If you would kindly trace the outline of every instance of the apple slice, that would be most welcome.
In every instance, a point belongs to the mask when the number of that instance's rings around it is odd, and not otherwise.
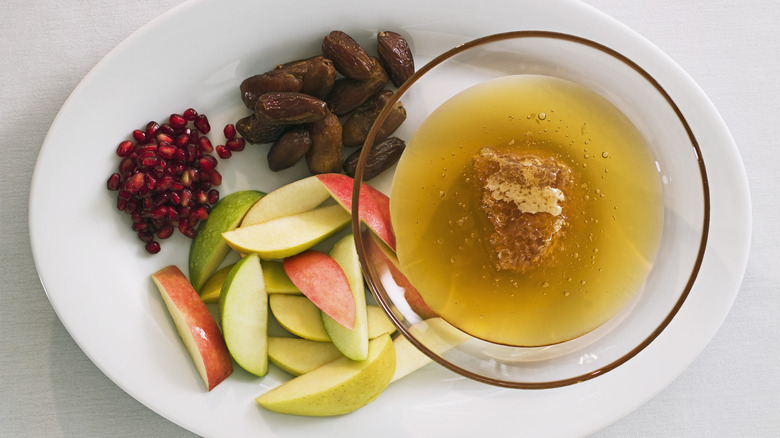
[[[270,192],[254,205],[246,214],[241,223],[241,227],[262,223],[271,220],[304,212],[313,209],[321,204],[331,196],[316,177],[312,176],[295,181]]]
[[[339,324],[350,330],[354,329],[357,316],[355,301],[349,282],[344,271],[337,261],[327,254],[319,251],[307,250],[297,255],[286,258],[283,262],[284,271],[296,287],[323,312],[332,318]]]
[[[370,341],[368,358],[363,361],[353,361],[345,357],[339,358],[291,380],[259,396],[256,400],[261,406],[272,411],[287,414],[313,416],[329,416],[345,414],[354,411],[376,399],[389,384],[394,373],[396,360],[394,346],[390,336],[386,334]]]
[[[191,356],[197,370],[209,391],[219,384],[232,373],[233,367],[231,357],[218,326],[205,304],[192,286],[187,278],[178,267],[172,265],[164,268],[151,275],[174,322],[179,334]]]
[[[395,251],[395,236],[393,232],[390,218],[389,199],[386,195],[367,184],[363,183],[361,186],[359,202],[359,218],[371,229],[391,248]],[[354,179],[346,175],[333,173],[315,175],[330,193],[347,211],[352,212],[352,200]]]
[[[400,268],[400,264],[395,253],[382,242],[377,239],[373,233],[364,231],[362,235],[367,257],[376,268],[385,270],[388,275],[381,275],[383,285],[388,292],[395,291],[403,295],[403,298],[409,306],[411,311],[415,313],[419,319],[426,319],[438,316],[425,302],[417,289],[411,283],[403,273]],[[411,316],[407,314],[407,319]]]
[[[325,329],[334,345],[347,357],[353,360],[365,360],[368,354],[368,328],[366,304],[366,299],[363,276],[355,244],[353,234],[348,234],[335,243],[329,254],[338,264],[346,276],[353,299],[355,314],[355,322],[353,328],[347,328],[323,311],[322,318]]]
[[[297,254],[313,246],[341,230],[350,222],[350,214],[345,212],[341,206],[335,204],[322,206],[305,212],[272,220],[262,223],[239,228],[223,233],[223,237],[230,247],[241,253],[256,253],[264,260],[279,259]]]
[[[199,226],[197,233],[190,246],[189,259],[189,272],[190,280],[194,288],[199,292],[207,280],[217,269],[227,255],[230,249],[222,237],[222,233],[233,229],[237,227],[246,213],[257,201],[263,197],[264,193],[252,190],[246,190],[229,194],[219,201],[209,214],[208,219]]]
[[[330,342],[330,339],[324,327],[321,316],[321,312],[309,299],[304,296],[279,294],[269,294],[269,305],[272,313],[276,320],[284,329],[293,334],[305,339],[322,342]]]
[[[422,321],[410,327],[409,330],[416,339],[421,340],[424,346],[436,354],[440,355],[463,342],[469,337],[455,328],[439,317]],[[416,348],[404,335],[395,338],[394,343],[396,351],[396,363],[394,375],[392,381],[396,381],[431,362],[431,358]]]
[[[257,376],[264,376],[268,370],[267,343],[268,315],[268,300],[260,260],[256,254],[251,254],[238,261],[226,276],[219,299],[220,318],[225,341],[232,358],[245,370]]]
[[[369,305],[367,308],[368,334],[369,339],[375,338],[383,334],[387,333],[392,335],[397,329],[381,307],[373,305]]]
[[[304,374],[338,358],[344,356],[332,343],[326,342],[320,342],[297,338],[285,337],[268,337],[268,356],[271,362],[283,370],[295,376]]]
[[[225,279],[232,268],[235,264],[230,264],[218,270],[208,279],[199,292],[201,299],[204,303],[218,303],[220,295]]]
[[[272,293],[293,294],[300,295],[301,291],[292,283],[287,275],[284,271],[282,263],[277,261],[263,261],[262,263],[263,271],[267,292]]]

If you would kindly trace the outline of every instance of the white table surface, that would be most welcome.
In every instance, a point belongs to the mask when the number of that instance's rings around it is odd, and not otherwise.
[[[4,0],[0,8],[0,229],[0,437],[30,436],[129,437],[154,436],[181,437],[193,435],[140,404],[105,377],[78,347],[57,318],[39,282],[32,259],[27,224],[27,208],[31,174],[43,139],[60,106],[87,72],[116,45],[138,28],[181,2],[177,0],[78,1],[74,0]],[[780,437],[780,232],[780,196],[778,192],[780,151],[780,4],[774,0],[695,0],[585,0],[590,4],[635,29],[670,55],[693,77],[713,101],[733,134],[745,162],[753,199],[754,237],[745,279],[728,318],[705,350],[683,374],[643,406],[594,435],[600,437],[646,436],[651,437]]]

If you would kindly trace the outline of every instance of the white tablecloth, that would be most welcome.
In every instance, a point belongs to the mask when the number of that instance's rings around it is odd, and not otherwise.
[[[93,437],[188,436],[192,435],[143,406],[109,381],[78,347],[56,317],[37,278],[31,254],[27,224],[27,207],[31,173],[42,141],[60,106],[87,72],[117,44],[147,22],[181,2],[177,0],[78,1],[74,0],[4,0],[0,10],[0,197],[0,436],[68,436]],[[698,359],[675,381],[645,405],[595,435],[601,437],[648,436],[657,437],[780,436],[780,267],[780,196],[778,192],[780,156],[780,5],[774,0],[695,0],[643,0],[631,1],[589,0],[585,1],[630,26],[667,52],[697,81],[719,109],[739,147],[749,176],[754,208],[754,240],[743,286],[724,325]]]

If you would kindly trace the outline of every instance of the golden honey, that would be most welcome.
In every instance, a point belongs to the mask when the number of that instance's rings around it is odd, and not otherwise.
[[[523,346],[549,345],[576,338],[604,324],[626,304],[642,286],[657,252],[663,221],[660,178],[652,155],[638,130],[617,108],[596,93],[568,81],[543,76],[521,75],[490,80],[465,90],[444,103],[427,118],[409,142],[396,170],[391,191],[391,216],[397,241],[397,253],[402,269],[433,310],[456,327],[475,336],[495,343]],[[486,150],[500,154],[536,157],[562,163],[570,170],[570,181],[560,195],[560,213],[566,222],[550,247],[532,266],[521,269],[502,269],[496,262],[496,248],[491,242],[496,231],[483,205],[484,191],[475,172],[475,159]]]

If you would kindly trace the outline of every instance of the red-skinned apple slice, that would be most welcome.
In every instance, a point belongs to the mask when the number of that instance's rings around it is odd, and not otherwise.
[[[294,256],[286,258],[283,262],[284,270],[294,285],[322,311],[341,325],[349,329],[354,329],[356,318],[356,309],[354,297],[346,275],[340,265],[328,254],[314,250],[308,250]]]
[[[360,188],[359,208],[359,218],[371,229],[391,248],[395,250],[396,243],[390,220],[389,200],[388,196],[367,184],[363,183]],[[333,173],[329,173],[316,176],[334,198],[346,209],[350,212],[352,211],[352,200],[354,179],[346,175]]]
[[[367,255],[377,267],[381,267],[389,272],[390,278],[395,284],[385,284],[386,288],[392,288],[403,291],[403,295],[409,306],[420,318],[425,319],[432,318],[438,316],[425,302],[417,289],[411,283],[401,270],[400,265],[396,256],[389,248],[383,248],[383,243],[377,240],[373,233],[365,231],[362,234],[367,253]]]
[[[172,265],[161,269],[150,276],[156,285],[176,326],[178,332],[191,356],[197,370],[209,391],[219,384],[233,372],[232,360],[219,327],[206,306],[187,278],[178,267]]]

